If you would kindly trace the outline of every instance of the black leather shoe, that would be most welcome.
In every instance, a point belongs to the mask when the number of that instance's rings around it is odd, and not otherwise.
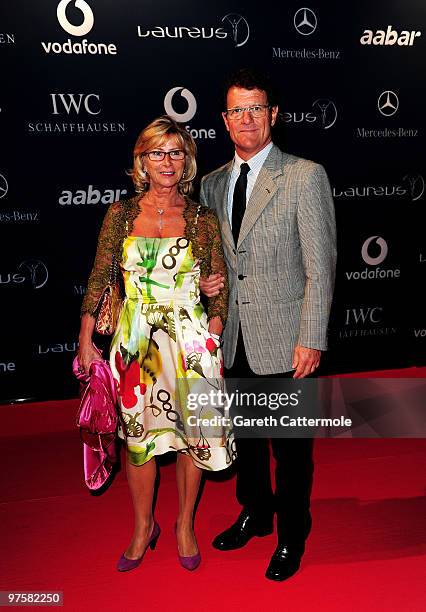
[[[298,571],[304,551],[304,546],[295,546],[279,545],[276,549],[271,559],[265,574],[266,578],[276,581],[283,581],[291,577]]]
[[[236,522],[229,528],[220,534],[213,540],[212,544],[216,549],[224,551],[237,549],[245,546],[252,537],[261,537],[269,535],[273,532],[272,522],[268,525],[264,525],[260,526],[254,519],[247,510],[243,510],[240,514]]]

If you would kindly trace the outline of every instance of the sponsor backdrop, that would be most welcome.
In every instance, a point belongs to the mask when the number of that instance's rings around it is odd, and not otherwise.
[[[133,192],[126,170],[132,163],[132,148],[142,126],[165,111],[184,123],[198,143],[200,176],[229,160],[233,152],[220,116],[222,77],[237,66],[254,65],[270,73],[280,88],[283,123],[274,137],[282,149],[324,164],[334,191],[339,241],[339,258],[335,298],[330,327],[330,349],[324,361],[323,373],[410,366],[425,363],[424,277],[426,252],[421,214],[425,205],[425,180],[423,130],[426,93],[424,75],[426,6],[422,0],[333,1],[304,4],[293,1],[266,6],[252,1],[217,0],[213,3],[136,0],[41,0],[31,3],[18,0],[1,8],[0,51],[4,87],[0,90],[0,223],[2,231],[0,273],[2,316],[0,363],[1,399],[67,397],[78,392],[70,371],[77,340],[80,304],[94,256],[97,234],[108,204]]]

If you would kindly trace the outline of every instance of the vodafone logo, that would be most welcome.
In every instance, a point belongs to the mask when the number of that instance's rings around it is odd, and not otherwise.
[[[388,247],[386,241],[382,238],[378,236],[372,236],[365,241],[362,247],[361,252],[362,257],[365,262],[369,265],[378,265],[384,261],[388,253]],[[370,244],[375,240],[375,244],[380,248],[379,254],[373,257],[369,254],[369,250]]]
[[[94,15],[92,10],[88,3],[84,0],[61,0],[58,5],[57,10],[57,16],[60,26],[69,34],[75,36],[85,36],[90,32],[94,24]],[[67,17],[66,12],[67,6],[72,3],[73,3],[75,7],[80,10],[83,16],[83,22],[79,25],[75,25],[70,22]]]
[[[191,91],[180,86],[171,88],[166,94],[164,100],[164,105],[165,113],[179,123],[186,123],[191,121],[197,113],[197,102],[195,97]],[[195,139],[216,139],[216,133],[213,128],[195,127],[188,125],[184,125],[187,132]],[[177,110],[175,106],[178,100],[179,109]]]
[[[84,37],[91,31],[94,25],[94,16],[91,6],[84,0],[60,0],[57,6],[56,12],[58,21],[63,30],[68,34],[74,37]],[[117,46],[111,42],[92,42],[86,38],[79,40],[69,38],[65,41],[42,41],[41,44],[43,51],[48,54],[85,55],[117,55]],[[75,23],[70,21],[69,16],[78,21]],[[71,6],[72,11],[68,11],[72,15],[67,15],[67,10]]]
[[[361,249],[362,260],[369,266],[376,266],[372,269],[367,267],[362,270],[346,271],[345,275],[348,281],[361,280],[399,279],[401,274],[400,268],[388,269],[383,269],[379,266],[386,258],[388,254],[388,246],[386,241],[378,235],[367,238],[364,242]]]
[[[176,121],[184,123],[190,121],[195,115],[197,108],[197,102],[192,92],[185,88],[181,87],[174,87],[168,91],[164,99],[164,106],[166,114],[173,118]],[[173,105],[173,98],[177,92],[180,92],[180,96],[186,100],[187,104],[187,110],[181,113],[176,111]]]

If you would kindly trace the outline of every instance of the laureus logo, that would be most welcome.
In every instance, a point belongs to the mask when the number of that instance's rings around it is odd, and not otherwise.
[[[34,289],[40,289],[47,283],[49,275],[46,265],[42,261],[35,259],[27,260],[20,263],[17,269],[23,272],[26,270],[27,274],[24,276],[29,279]]]
[[[332,127],[335,123],[337,119],[337,109],[333,101],[326,99],[318,99],[312,104],[313,108],[318,108],[320,115],[320,119],[323,129],[328,129]]]
[[[240,47],[244,45],[248,41],[250,34],[250,28],[248,23],[246,19],[241,15],[234,13],[229,13],[222,18],[222,22],[227,24],[230,28],[235,47]]]
[[[373,236],[366,239],[362,246],[361,253],[364,262],[370,265],[378,265],[384,261],[388,253],[388,246],[385,240],[378,236]],[[374,256],[370,255],[370,246],[373,241],[375,242],[376,248],[379,247],[379,251],[377,255]]]
[[[284,120],[288,123],[295,124],[310,124],[314,127],[318,127],[326,130],[332,128],[336,122],[338,114],[336,106],[332,100],[323,98],[315,100],[312,104],[312,110],[308,111],[286,111],[282,113]]]
[[[0,273],[0,285],[5,286],[26,286],[31,285],[33,289],[39,289],[45,286],[49,276],[47,268],[43,262],[37,259],[29,259],[21,262],[17,267],[15,272]]]
[[[58,5],[57,10],[57,16],[60,26],[69,34],[75,36],[84,36],[90,32],[94,24],[94,15],[92,10],[88,3],[84,0],[61,0]],[[79,25],[75,25],[70,22],[66,14],[66,10],[69,4],[73,3],[75,7],[80,10],[83,16],[83,22]]]
[[[232,39],[235,47],[240,47],[246,44],[250,35],[250,28],[248,23],[244,16],[234,13],[229,13],[221,19],[222,26],[196,25],[198,26],[176,25],[162,25],[148,26],[137,25],[138,38],[143,38],[184,39],[189,42],[195,39],[200,39],[205,40],[210,39],[225,40]]]
[[[414,175],[408,174],[404,176],[403,180],[408,183],[408,190],[410,194],[412,202],[414,202],[422,198],[425,188],[425,182],[423,177],[419,174]]]
[[[197,108],[197,102],[192,92],[185,88],[181,87],[174,87],[168,91],[164,99],[164,106],[166,114],[173,118],[176,121],[184,123],[190,121],[195,115]],[[180,91],[180,96],[186,100],[187,104],[187,110],[184,112],[180,112],[176,111],[173,105],[173,97]]]

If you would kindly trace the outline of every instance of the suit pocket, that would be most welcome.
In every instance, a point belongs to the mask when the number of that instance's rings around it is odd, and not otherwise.
[[[303,299],[304,296],[306,279],[303,275],[292,272],[292,274],[288,276],[284,276],[276,278],[276,286],[277,300],[282,303],[289,303]]]

